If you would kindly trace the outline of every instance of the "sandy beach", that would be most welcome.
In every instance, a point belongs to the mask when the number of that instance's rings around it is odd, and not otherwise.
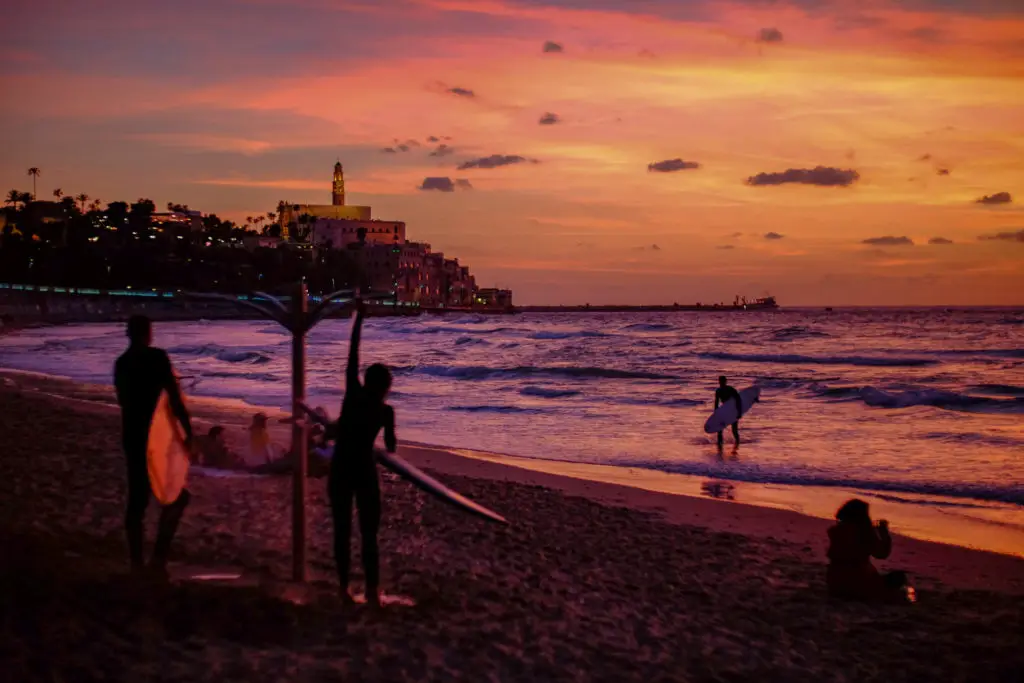
[[[389,474],[382,474],[385,505],[381,541],[384,591],[416,604],[344,609],[335,595],[325,484],[310,481],[310,588],[289,591],[291,480],[279,477],[193,475],[189,486],[195,496],[183,522],[172,559],[184,570],[241,571],[251,585],[222,586],[194,581],[158,585],[128,579],[122,525],[125,486],[117,413],[108,390],[22,374],[0,375],[0,481],[0,541],[4,546],[1,651],[12,681],[561,680],[1011,681],[1024,672],[1024,558],[899,537],[891,559],[880,566],[908,570],[919,595],[914,606],[873,606],[830,601],[824,591],[825,520],[787,511],[653,491],[436,449],[405,447],[403,455],[514,522],[508,529],[485,524],[442,505]],[[253,411],[196,399],[189,403],[200,425],[222,424],[239,439]],[[156,504],[148,515],[152,540]]]

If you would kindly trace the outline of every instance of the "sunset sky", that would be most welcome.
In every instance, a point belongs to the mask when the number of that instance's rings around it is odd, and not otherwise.
[[[517,303],[683,303],[775,294],[783,305],[910,304],[1024,304],[1024,0],[354,0],[13,0],[5,5],[5,37],[0,48],[0,175],[4,189],[32,190],[27,167],[40,166],[39,195],[48,198],[55,187],[108,201],[149,197],[161,207],[171,200],[237,220],[274,209],[278,201],[329,203],[332,165],[343,161],[350,204],[371,204],[375,217],[407,221],[409,236],[469,265],[482,285],[512,287]]]

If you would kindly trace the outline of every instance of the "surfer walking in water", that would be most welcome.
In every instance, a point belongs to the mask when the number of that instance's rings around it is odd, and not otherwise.
[[[731,400],[735,401],[737,409],[737,417],[736,421],[732,423],[731,428],[735,443],[738,445],[740,441],[738,426],[739,420],[743,413],[742,402],[739,392],[728,384],[727,376],[719,376],[719,386],[715,392],[715,409]],[[723,447],[723,431],[717,432],[717,439],[719,447]]]
[[[366,599],[369,604],[379,604],[379,559],[377,538],[381,514],[380,489],[374,454],[374,443],[383,428],[387,452],[394,453],[397,447],[394,411],[385,401],[392,382],[391,371],[383,364],[373,364],[366,370],[363,383],[359,376],[359,350],[361,329],[367,311],[361,299],[356,299],[356,316],[352,332],[346,376],[346,390],[336,431],[336,443],[330,469],[328,488],[334,522],[334,549],[342,598],[349,602],[350,547],[353,499],[357,505],[366,585]]]
[[[189,446],[192,440],[192,428],[169,357],[165,351],[152,346],[151,321],[146,316],[131,316],[127,326],[129,348],[116,360],[114,378],[118,402],[122,413],[123,446],[126,458],[128,490],[125,520],[125,527],[132,570],[140,572],[143,568],[144,519],[151,491],[148,469],[147,448],[150,424],[162,392],[167,392],[173,412],[182,425]],[[150,566],[155,572],[164,573],[170,547],[182,515],[190,499],[190,493],[183,489],[179,497],[161,510],[157,536]]]

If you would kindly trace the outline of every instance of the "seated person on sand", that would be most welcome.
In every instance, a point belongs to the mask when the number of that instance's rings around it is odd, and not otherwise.
[[[223,469],[238,469],[245,465],[238,456],[230,450],[225,441],[224,428],[218,425],[210,428],[208,435],[196,437],[196,446],[193,452],[193,464],[198,464],[208,467]]]
[[[268,419],[265,413],[256,413],[253,417],[252,422],[249,428],[250,436],[251,463],[267,464],[274,460],[274,456],[278,449],[272,444],[269,433],[267,429]]]
[[[294,455],[291,449],[276,458],[272,457],[273,453],[282,450],[272,443],[266,430],[267,417],[261,413],[255,416],[251,429],[254,456],[266,457],[262,463],[251,468],[252,472],[262,474],[291,474]],[[325,447],[326,430],[320,425],[314,424],[307,433],[307,474],[311,477],[326,477],[329,471],[329,461],[321,454]],[[319,414],[323,409],[317,409]]]
[[[828,529],[829,540],[827,582],[830,595],[840,598],[871,601],[906,601],[906,574],[900,571],[881,575],[871,562],[871,558],[884,559],[891,555],[892,541],[886,520],[881,520],[875,525],[870,518],[868,503],[858,499],[850,499],[836,513],[837,524]]]

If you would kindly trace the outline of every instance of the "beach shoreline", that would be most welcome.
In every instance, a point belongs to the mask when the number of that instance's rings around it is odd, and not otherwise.
[[[826,547],[826,533],[835,509],[850,497],[860,496],[871,502],[875,518],[889,518],[898,544],[908,549],[902,565],[915,574],[929,575],[955,588],[990,588],[1024,594],[1024,531],[978,520],[960,520],[926,507],[875,499],[873,492],[852,489],[762,484],[711,479],[652,470],[509,456],[427,444],[402,442],[399,453],[414,464],[443,475],[538,486],[602,503],[656,514],[674,523],[805,545],[823,558]],[[291,429],[284,410],[252,406],[242,400],[192,396],[188,400],[199,433],[215,425],[226,427],[229,445],[237,452],[244,452],[248,423],[255,412],[268,414],[271,437],[281,446],[290,443]],[[18,390],[38,393],[52,400],[72,402],[81,409],[116,414],[112,386],[87,384],[37,373],[0,369],[0,380],[17,383]],[[211,476],[198,469],[197,476]]]
[[[898,498],[885,492],[843,487],[804,486],[741,481],[664,472],[657,470],[516,456],[424,443],[402,441],[402,453],[413,462],[430,462],[442,471],[458,475],[468,470],[483,471],[498,479],[510,476],[500,468],[522,473],[515,480],[551,477],[614,485],[636,490],[617,498],[634,500],[644,508],[643,495],[663,494],[758,508],[786,511],[820,520],[831,520],[836,509],[847,499],[860,496],[872,505],[876,518],[889,518],[899,536],[1024,558],[1024,527],[970,514],[970,503],[935,496],[901,493]],[[284,410],[251,405],[243,400],[192,396],[189,403],[199,409],[199,424],[227,426],[235,435],[233,446],[237,452],[247,448],[241,438],[253,413],[264,412],[272,418],[271,432],[277,444],[290,444],[290,428],[280,422],[289,416]],[[108,385],[84,383],[41,373],[0,368],[0,377],[20,378],[25,387],[57,396],[103,404],[114,410],[112,387]],[[1013,505],[989,506],[979,512],[1007,510],[1018,512]],[[492,467],[480,467],[480,462],[489,463]]]

